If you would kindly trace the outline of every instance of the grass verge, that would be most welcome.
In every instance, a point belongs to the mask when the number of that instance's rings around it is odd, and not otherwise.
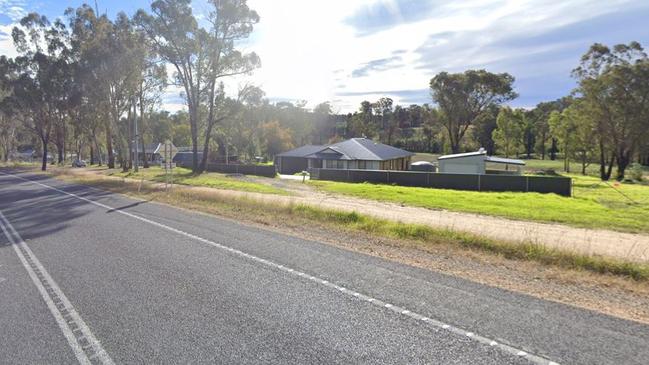
[[[481,192],[397,186],[382,184],[333,182],[327,181],[309,181],[311,185],[325,191],[361,198],[427,208],[491,215],[515,219],[565,224],[585,228],[607,229],[635,233],[649,233],[649,186],[637,184],[617,183],[604,183],[593,177],[573,175],[574,197],[566,197],[550,194],[509,192]]]
[[[265,202],[243,196],[232,196],[217,190],[209,191],[180,187],[170,192],[161,191],[158,186],[146,183],[141,185],[132,181],[121,181],[96,175],[83,176],[69,175],[64,172],[52,172],[59,177],[68,181],[94,186],[115,192],[135,196],[144,199],[168,204],[178,207],[231,217],[248,219],[256,222],[265,223],[282,219],[307,225],[315,223],[346,230],[364,232],[373,236],[409,240],[423,246],[441,244],[452,245],[475,251],[502,256],[511,259],[536,261],[545,265],[624,277],[640,282],[649,282],[649,264],[629,262],[607,257],[590,256],[549,248],[539,244],[496,241],[475,235],[413,224],[405,224],[358,214],[325,209],[299,204],[281,204]]]
[[[287,191],[270,185],[246,181],[233,177],[218,173],[209,173],[195,174],[189,169],[179,167],[174,170],[173,180],[174,184],[178,184],[194,186],[199,186],[232,190],[269,194],[284,195],[289,195]],[[142,179],[158,182],[165,182],[165,172],[159,167],[153,166],[147,169],[141,168],[138,173],[132,172],[122,172],[118,170],[105,170],[104,173],[110,176],[138,179]]]

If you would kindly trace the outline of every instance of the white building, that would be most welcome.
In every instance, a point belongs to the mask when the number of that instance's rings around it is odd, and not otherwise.
[[[482,147],[479,151],[473,152],[440,156],[438,159],[439,171],[441,173],[476,174],[508,174],[521,175],[526,162],[520,160],[496,157],[487,155],[485,150]]]

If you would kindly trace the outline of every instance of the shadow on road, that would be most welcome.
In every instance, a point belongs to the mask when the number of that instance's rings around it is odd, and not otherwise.
[[[83,201],[26,181],[10,176],[0,174],[0,210],[19,233],[23,240],[29,240],[53,234],[73,226],[73,220],[91,213],[97,209]],[[62,184],[58,182],[55,186],[59,189],[95,200],[111,194],[97,190],[93,190],[83,186]],[[16,174],[21,173],[20,175],[33,181],[40,182],[52,185],[53,180],[46,175],[34,174],[25,174],[15,169],[0,169],[0,172]]]

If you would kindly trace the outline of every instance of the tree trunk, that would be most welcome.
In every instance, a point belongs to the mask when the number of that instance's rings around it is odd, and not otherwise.
[[[201,160],[199,172],[202,172],[206,170],[206,167],[209,150],[209,144],[211,133],[213,126],[211,122],[209,125],[208,123],[207,129],[205,133],[205,141],[203,147],[203,154]]]
[[[148,158],[146,152],[144,141],[145,119],[145,113],[144,101],[142,95],[142,93],[140,93],[140,124],[138,130],[139,130],[140,138],[140,142],[142,146],[143,156],[143,167],[145,168],[149,168]]]
[[[616,180],[621,181],[624,179],[625,171],[628,166],[630,163],[631,159],[631,155],[630,151],[626,150],[628,151],[621,150],[615,155],[617,155],[616,159],[617,165],[617,173]]]
[[[144,168],[148,168],[150,167],[149,164],[148,157],[146,153],[146,149],[145,147],[143,133],[140,132],[140,142],[142,147],[143,155],[143,166]]]
[[[41,169],[42,171],[46,171],[47,161],[48,142],[47,139],[43,138],[41,138],[43,149],[43,153]]]
[[[557,140],[554,138],[552,138],[552,143],[550,153],[550,158],[552,161],[556,160],[557,144]]]
[[[600,176],[601,180],[608,180],[608,178],[606,175],[606,163],[607,165],[606,158],[605,146],[603,140],[603,139],[600,135],[599,143],[600,157]]]
[[[112,133],[110,123],[108,120],[105,125],[106,133],[106,140],[107,156],[108,162],[107,160],[107,165],[109,169],[115,168],[115,157],[113,152]]]
[[[128,162],[127,166],[128,170],[132,169],[134,160],[133,145],[133,135],[134,135],[133,131],[134,127],[135,117],[130,108],[129,109],[127,117],[128,127],[128,137],[127,144],[128,156],[127,160]],[[137,164],[137,152],[135,151],[135,160]],[[135,108],[135,105],[132,106]]]
[[[90,149],[90,165],[94,165],[95,163],[94,152],[94,148],[91,144]]]
[[[192,171],[195,173],[199,173],[198,154],[198,106],[193,104],[190,107],[190,124],[192,147]]]
[[[451,144],[451,150],[453,154],[456,154],[460,152],[459,137],[453,135],[449,133],[449,141]]]
[[[98,161],[98,165],[101,166],[103,162],[102,159],[101,149],[98,143],[96,136],[93,131],[93,140],[97,153]]]
[[[58,157],[57,158],[57,162],[58,164],[62,164],[63,162],[63,148],[58,142],[56,145],[57,149],[57,153]]]

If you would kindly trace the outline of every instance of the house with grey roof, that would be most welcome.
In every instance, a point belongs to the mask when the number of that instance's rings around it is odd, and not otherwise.
[[[337,169],[397,170],[409,170],[411,158],[414,154],[410,152],[365,138],[353,138],[348,140],[325,146],[307,145],[279,154],[275,156],[275,164],[280,174],[292,174],[312,168]]]

